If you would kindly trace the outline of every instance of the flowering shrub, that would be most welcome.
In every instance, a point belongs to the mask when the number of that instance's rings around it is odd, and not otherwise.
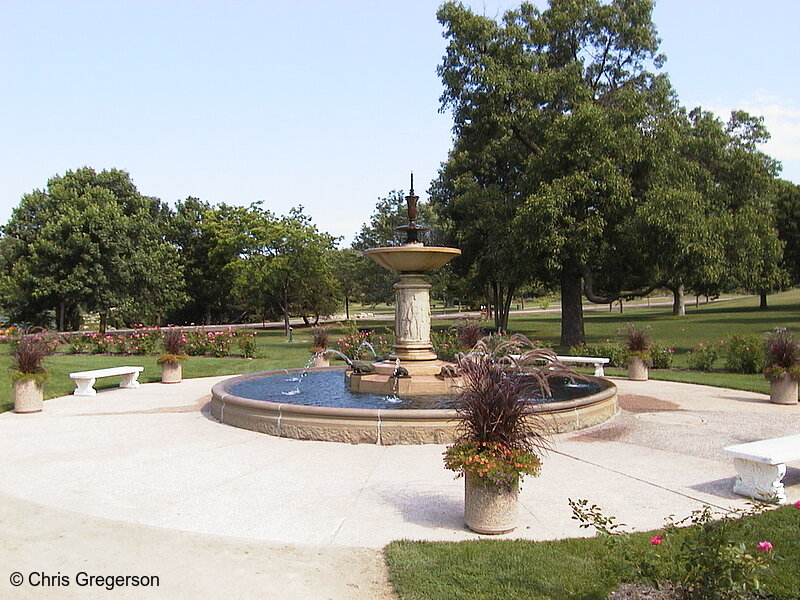
[[[772,543],[763,540],[753,547],[758,553],[752,552],[744,542],[732,541],[733,526],[739,517],[762,512],[763,507],[754,507],[748,511],[734,511],[716,515],[710,506],[705,506],[681,521],[667,524],[667,532],[675,530],[678,526],[688,524],[693,525],[687,531],[688,535],[682,536],[677,555],[681,571],[680,584],[687,598],[694,600],[726,600],[740,594],[758,590],[760,586],[759,578],[770,567]]]
[[[212,331],[206,332],[208,353],[215,357],[224,357],[229,355],[232,343],[235,337],[234,332],[230,328],[226,331]]]
[[[651,353],[652,367],[656,369],[667,369],[671,367],[675,351],[671,348],[653,343],[651,349]]]
[[[714,363],[720,355],[720,345],[724,344],[724,341],[720,341],[719,345],[712,342],[704,342],[698,343],[695,347],[691,349],[688,356],[688,360],[690,368],[701,371],[710,371]]]
[[[674,540],[671,556],[667,558],[656,552],[642,554],[632,553],[628,544],[623,556],[617,556],[624,564],[616,566],[629,578],[646,578],[657,588],[665,579],[678,584],[681,598],[689,600],[727,600],[760,589],[759,577],[769,568],[772,558],[773,544],[766,540],[750,544],[733,540],[734,526],[740,517],[759,514],[765,508],[754,506],[748,510],[736,510],[724,513],[715,513],[708,505],[676,523],[668,517],[665,532],[649,537],[650,546],[670,546],[670,540]],[[605,516],[597,505],[589,506],[586,500],[570,501],[574,519],[581,522],[580,528],[592,527],[602,536],[606,536],[612,543],[631,536],[614,518]]]
[[[237,332],[236,337],[237,345],[243,358],[255,358],[257,354],[256,332]]]
[[[459,351],[463,349],[458,332],[451,329],[441,331],[431,330],[431,339],[434,350],[440,360],[449,361],[451,362],[455,360],[455,356]]]
[[[357,360],[363,357],[367,356],[371,359],[370,352],[363,344],[368,343],[374,348],[378,358],[382,358],[388,356],[392,349],[394,344],[394,335],[387,333],[381,333],[373,331],[357,331],[350,332],[337,340],[337,349],[352,360]]]
[[[519,485],[524,475],[538,476],[541,468],[541,462],[538,456],[527,450],[512,448],[500,443],[482,443],[463,441],[448,447],[444,454],[444,462],[447,469],[459,472],[456,476],[462,476],[466,473],[474,475],[481,484],[485,485],[511,489]]]
[[[89,353],[92,345],[92,341],[88,334],[74,334],[66,337],[67,351],[70,354],[84,354]]]
[[[725,370],[738,373],[759,373],[763,371],[765,364],[765,359],[762,347],[762,340],[757,336],[733,336],[725,345]]]
[[[108,333],[104,335],[97,333],[72,334],[65,337],[67,347],[66,351],[71,354],[109,354],[150,355],[158,353],[165,341],[165,334],[173,330],[173,328],[165,328],[136,326],[132,333]],[[193,356],[210,355],[216,357],[225,357],[230,355],[235,340],[242,355],[248,358],[254,357],[256,353],[255,333],[234,331],[231,327],[224,331],[206,331],[201,328],[186,330],[174,328],[176,332],[180,332],[183,348],[182,352],[170,352],[164,349],[164,353],[177,355],[183,353]]]

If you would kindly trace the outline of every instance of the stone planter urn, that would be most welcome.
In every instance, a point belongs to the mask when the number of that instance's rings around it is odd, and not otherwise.
[[[636,381],[647,381],[649,372],[648,368],[643,359],[637,356],[634,356],[629,359],[627,368],[628,372],[628,379]]]
[[[162,383],[180,383],[182,379],[182,365],[177,362],[165,362],[161,364],[162,370],[162,377],[161,379]]]
[[[518,499],[519,489],[517,484],[510,489],[481,484],[478,477],[469,473],[465,473],[465,523],[469,529],[478,533],[496,535],[512,531],[517,527],[518,513]]]
[[[330,357],[326,354],[319,354],[315,353],[312,358],[312,362],[311,366],[315,368],[328,367],[330,366]]]
[[[43,386],[34,379],[21,379],[13,382],[14,411],[18,413],[28,413],[41,412],[43,407]]]
[[[798,382],[791,377],[789,373],[785,373],[778,378],[771,380],[770,401],[776,404],[789,405],[798,403]]]

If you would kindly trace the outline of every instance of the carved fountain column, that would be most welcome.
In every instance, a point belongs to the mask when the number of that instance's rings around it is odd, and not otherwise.
[[[421,273],[400,273],[400,280],[393,286],[396,298],[395,311],[395,327],[396,341],[393,354],[388,358],[404,361],[435,360],[436,356],[430,338],[431,322],[430,299],[429,291],[431,286]]]

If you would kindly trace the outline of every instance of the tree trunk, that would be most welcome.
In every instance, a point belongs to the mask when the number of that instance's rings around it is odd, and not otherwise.
[[[58,321],[58,330],[63,332],[65,329],[66,305],[67,304],[63,301],[59,304],[58,316],[59,314]]]
[[[767,293],[766,291],[762,291],[761,293],[760,291],[760,304],[759,308],[762,310],[766,310],[768,308],[767,301]]]
[[[686,316],[685,302],[684,287],[682,283],[674,287],[667,288],[673,293],[673,303],[672,312],[673,316]]]
[[[501,282],[493,281],[492,286],[494,310],[495,324],[498,333],[507,331],[510,309],[513,298],[515,287],[510,285],[506,288]]]
[[[290,333],[290,319],[289,314],[287,311],[283,311],[285,336],[289,337]]]
[[[350,320],[349,305],[349,298],[346,294],[345,297],[345,302],[346,316],[346,320]]]
[[[106,334],[108,318],[108,313],[104,311],[100,313],[99,332],[102,335]]]
[[[561,300],[562,310],[560,346],[565,347],[571,347],[585,343],[585,335],[583,319],[582,296],[582,279],[580,274],[574,267],[564,266],[561,273]]]

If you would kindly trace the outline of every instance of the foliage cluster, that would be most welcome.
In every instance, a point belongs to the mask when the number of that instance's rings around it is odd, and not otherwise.
[[[711,370],[714,364],[719,357],[722,349],[724,349],[724,340],[721,340],[718,344],[713,342],[699,342],[691,349],[688,355],[688,360],[690,368],[702,371],[707,371]]]
[[[764,369],[765,359],[761,338],[754,335],[735,335],[726,340],[699,342],[688,353],[688,363],[691,369],[703,371],[711,371],[720,359],[724,361],[722,368],[726,371],[736,373],[760,373]]]
[[[734,335],[724,344],[725,350],[725,363],[724,368],[726,371],[738,373],[761,373],[765,365],[765,358],[763,348],[763,341],[761,337],[757,336],[746,336]]]
[[[682,107],[665,71],[650,0],[618,2],[551,0],[545,8],[525,3],[492,19],[454,0],[443,3],[437,14],[449,46],[438,69],[444,88],[442,107],[453,114],[454,145],[431,190],[432,204],[447,222],[446,234],[464,252],[453,268],[466,280],[473,297],[485,298],[499,329],[506,330],[511,299],[521,289],[535,285],[561,290],[561,346],[570,347],[585,341],[582,298],[603,304],[640,297],[661,286],[673,291],[679,315],[685,290],[714,296],[722,290],[746,289],[763,295],[788,281],[782,263],[784,247],[796,249],[799,195],[794,187],[784,186],[776,224],[777,162],[758,149],[769,137],[762,118],[736,110],[725,123],[708,110]]]
[[[452,329],[444,330],[431,330],[431,340],[434,351],[439,359],[445,361],[454,362],[458,353],[465,350],[458,332]]]
[[[369,330],[359,330],[356,326],[354,322],[349,322],[342,327],[345,335],[337,339],[337,349],[352,360],[357,360],[369,354],[369,350],[365,346],[367,343],[373,347],[378,358],[384,358],[389,355],[394,345],[394,334],[388,331],[367,329]]]
[[[578,520],[583,528],[591,527],[609,544],[622,551],[611,552],[617,570],[623,580],[645,579],[658,588],[667,581],[677,585],[682,597],[688,600],[732,600],[760,590],[761,579],[768,571],[774,558],[772,543],[765,540],[747,543],[741,540],[753,535],[748,529],[749,518],[764,512],[764,505],[720,513],[707,506],[692,512],[690,516],[678,521],[668,518],[663,532],[649,538],[651,549],[643,552],[630,545],[632,535],[612,516],[606,516],[597,505],[589,505],[587,500],[569,500],[574,519]]]
[[[98,172],[86,167],[50,178],[45,189],[26,194],[5,227],[0,242],[0,305],[14,322],[39,324],[63,330],[78,330],[86,313],[99,313],[99,329],[130,327],[134,322],[200,324],[240,322],[246,318],[283,318],[288,327],[289,314],[309,319],[335,312],[340,291],[334,273],[334,237],[318,231],[301,209],[292,209],[288,215],[277,216],[255,204],[248,207],[213,206],[191,197],[177,204],[175,211],[156,198],[141,196],[127,172],[114,169]]]
[[[464,323],[455,326],[461,351],[467,351],[473,348],[480,340],[484,338],[486,334],[486,330],[482,325],[475,323]]]
[[[516,448],[511,448],[499,442],[490,444],[466,441],[453,444],[444,452],[444,463],[446,468],[457,472],[457,476],[463,476],[468,473],[475,476],[477,480],[486,485],[501,488],[513,489],[519,486],[522,478],[526,475],[535,477],[539,475],[541,468],[541,460],[537,455],[527,450]]]

